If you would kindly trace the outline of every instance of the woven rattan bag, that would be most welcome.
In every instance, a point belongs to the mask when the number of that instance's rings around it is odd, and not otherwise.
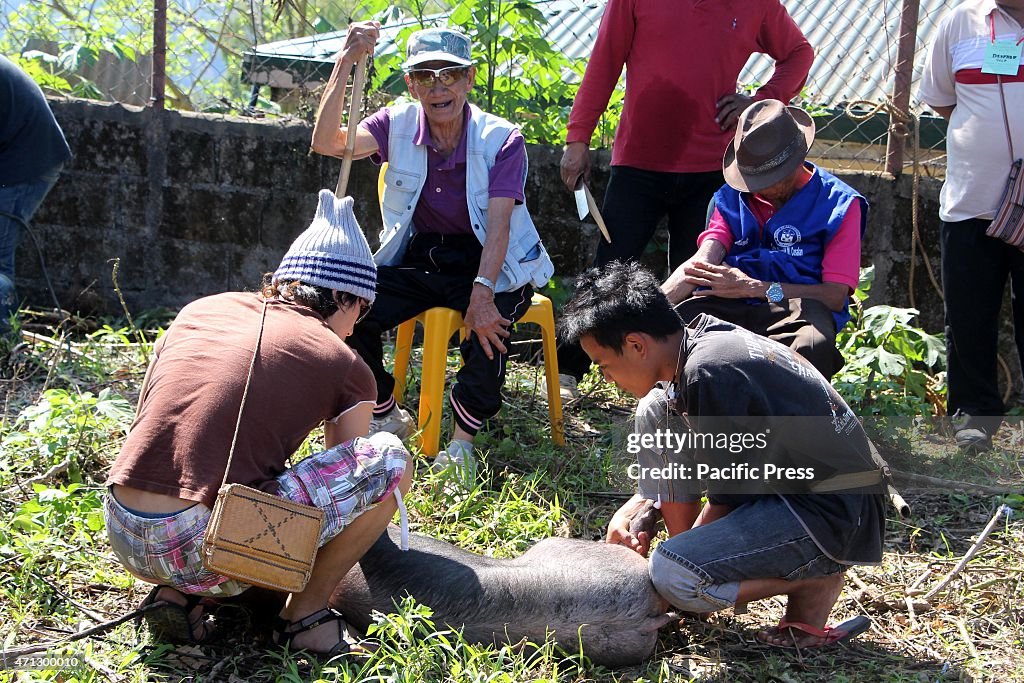
[[[202,563],[208,570],[256,586],[288,592],[298,592],[304,589],[310,578],[318,549],[323,512],[315,507],[293,502],[241,484],[227,484],[227,478],[264,327],[267,303],[264,302],[259,333],[245,385],[225,473],[212,513],[202,548]]]

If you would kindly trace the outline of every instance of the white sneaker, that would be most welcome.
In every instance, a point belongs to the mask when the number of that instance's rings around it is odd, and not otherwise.
[[[559,374],[559,393],[562,401],[565,402],[577,399],[579,396],[577,379],[573,376],[568,374]]]
[[[397,404],[387,413],[379,417],[371,419],[370,428],[370,434],[381,432],[386,432],[394,434],[403,440],[407,438],[415,431],[416,423],[411,415]]]
[[[476,475],[476,460],[473,454],[473,443],[465,440],[452,440],[445,449],[436,456],[432,464],[432,469],[437,472],[451,468],[457,472],[467,481],[475,481]]]

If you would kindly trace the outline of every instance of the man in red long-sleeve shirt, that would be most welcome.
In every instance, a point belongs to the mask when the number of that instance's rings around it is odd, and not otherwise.
[[[613,147],[611,175],[602,208],[612,241],[599,243],[595,265],[600,267],[612,260],[634,260],[642,254],[662,217],[669,215],[669,266],[672,271],[695,252],[697,237],[704,228],[709,200],[722,183],[721,160],[740,112],[754,100],[775,99],[787,102],[801,90],[813,59],[813,49],[779,0],[608,0],[591,57],[571,110],[560,174],[568,187],[574,189],[580,177],[590,174],[589,142],[623,69],[627,67],[625,103]],[[774,75],[752,97],[736,93],[737,77],[754,52],[765,52],[776,61]],[[559,361],[564,386],[586,373],[590,360],[575,347],[560,348]]]

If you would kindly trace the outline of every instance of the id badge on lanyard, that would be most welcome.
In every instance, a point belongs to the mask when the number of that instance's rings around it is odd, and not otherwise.
[[[1017,40],[1007,39],[996,40],[995,27],[995,11],[990,15],[991,37],[990,43],[986,47],[981,73],[1011,76],[1016,76],[1021,62],[1021,43],[1024,42],[1024,37]]]

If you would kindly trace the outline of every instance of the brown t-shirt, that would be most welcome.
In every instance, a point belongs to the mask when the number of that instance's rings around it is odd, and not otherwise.
[[[212,507],[223,476],[245,383],[259,329],[263,298],[253,293],[225,293],[197,300],[183,308],[163,338],[155,346],[154,357],[141,393],[138,414],[106,482],[201,502]],[[375,381],[369,367],[331,330],[319,314],[303,306],[275,300],[268,303],[263,335],[239,431],[229,480],[272,492],[287,460],[316,426],[376,397]]]

